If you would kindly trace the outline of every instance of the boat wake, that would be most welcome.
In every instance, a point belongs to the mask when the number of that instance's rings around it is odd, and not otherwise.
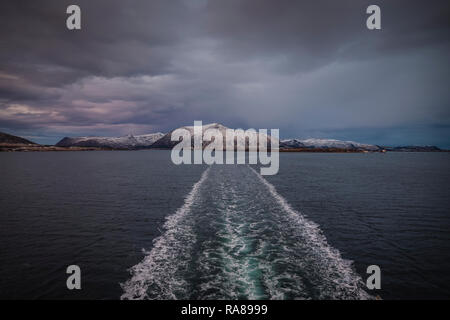
[[[271,184],[250,166],[228,165],[208,167],[187,196],[183,205],[176,213],[168,217],[164,226],[165,232],[155,240],[152,249],[141,262],[130,269],[131,278],[122,285],[124,292],[121,299],[369,299],[373,298],[365,291],[363,281],[353,269],[351,261],[343,259],[338,251],[329,245],[317,224],[307,219],[299,212],[293,209]]]
[[[175,214],[169,216],[164,225],[166,232],[161,236],[155,239],[153,248],[146,256],[143,261],[131,268],[132,278],[122,285],[124,292],[120,299],[143,299],[148,298],[171,299],[175,299],[186,294],[187,284],[187,280],[182,277],[182,271],[186,269],[190,256],[190,252],[186,249],[196,241],[195,235],[192,231],[192,225],[188,221],[188,216],[195,201],[198,196],[200,186],[207,178],[210,168],[208,168],[202,175],[200,180],[195,184],[186,198],[182,207],[177,210]]]

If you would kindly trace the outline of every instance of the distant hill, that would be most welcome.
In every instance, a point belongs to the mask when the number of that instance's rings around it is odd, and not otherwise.
[[[344,141],[332,139],[308,139],[304,140],[296,139],[288,139],[280,141],[280,149],[325,149],[357,151],[380,151],[383,149],[381,147],[374,145],[366,144],[350,141]]]
[[[0,132],[0,144],[16,144],[31,145],[35,145],[37,144],[29,140],[16,136]]]
[[[122,137],[65,137],[55,145],[58,147],[92,147],[101,148],[124,149],[130,149],[147,148],[151,146],[165,134],[159,132],[143,135],[135,135],[137,136],[130,135]]]

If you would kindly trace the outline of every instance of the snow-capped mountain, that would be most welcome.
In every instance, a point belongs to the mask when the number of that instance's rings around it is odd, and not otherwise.
[[[377,151],[381,149],[381,148],[375,145],[366,144],[350,141],[344,141],[332,139],[308,139],[304,140],[296,139],[288,139],[280,141],[280,148],[310,148],[331,149],[329,148],[337,149],[354,150]]]
[[[171,140],[172,133],[176,130],[173,130],[165,135],[160,139],[152,145],[152,148],[171,148],[180,142]],[[215,129],[219,130],[223,137],[223,142],[224,150],[226,150],[226,130],[231,128],[226,127],[221,124],[217,123],[210,123],[212,124],[207,124],[202,127],[203,132],[209,129]],[[256,141],[264,141],[261,139],[267,139],[268,149],[272,144],[273,139],[271,136],[260,133],[258,131],[254,132],[251,131],[247,133],[249,138],[254,138],[259,139]],[[192,138],[192,145],[193,147],[194,126],[185,126],[177,129],[183,129],[188,130]],[[239,141],[235,138],[234,140],[236,145],[244,149],[244,142],[246,145],[245,149],[248,149],[248,142],[246,143],[243,141]],[[203,148],[210,143],[210,141],[203,141]]]
[[[145,147],[153,145],[154,143],[164,136],[164,133],[159,132],[157,133],[153,133],[149,134],[141,135],[134,136],[137,142],[137,146],[140,147]]]
[[[140,135],[132,136],[134,135],[129,135],[122,137],[65,137],[55,145],[61,147],[79,146],[80,147],[100,147],[104,148],[125,149],[144,148],[152,146],[159,139],[165,135],[159,132],[150,134]]]

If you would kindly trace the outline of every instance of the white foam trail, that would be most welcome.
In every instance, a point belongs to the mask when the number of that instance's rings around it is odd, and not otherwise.
[[[192,231],[192,226],[185,223],[181,223],[185,217],[189,214],[197,196],[200,187],[207,178],[210,168],[207,168],[203,173],[199,181],[193,185],[192,189],[185,199],[183,206],[178,209],[173,215],[168,216],[164,226],[166,232],[154,240],[153,248],[141,262],[130,269],[132,276],[127,282],[121,285],[124,291],[120,299],[133,300],[140,300],[149,298],[164,299],[177,299],[177,294],[183,295],[186,291],[188,286],[186,280],[176,275],[177,271],[186,267],[190,255],[187,248],[195,242],[195,235]]]
[[[339,251],[328,244],[326,239],[321,230],[317,224],[307,219],[299,212],[293,209],[289,204],[286,199],[279,194],[274,186],[270,183],[255,170],[249,166],[250,169],[256,174],[259,179],[266,187],[279,204],[288,215],[292,223],[302,228],[302,235],[313,250],[317,253],[317,257],[322,260],[321,263],[326,273],[324,277],[331,275],[340,277],[332,280],[337,286],[345,291],[350,291],[354,293],[358,299],[374,299],[370,295],[361,288],[362,280],[353,270],[351,266],[352,261],[343,259]],[[338,292],[334,298],[339,298]]]
[[[227,265],[224,269],[224,273],[227,275],[227,279],[221,279],[227,281],[228,287],[228,295],[234,299],[238,298],[242,289],[245,293],[243,294],[250,300],[262,299],[256,294],[256,286],[250,274],[252,270],[250,266],[250,257],[239,259],[240,253],[246,250],[247,246],[245,235],[243,234],[244,221],[240,221],[239,224],[234,223],[232,217],[241,214],[240,212],[236,211],[236,205],[232,203],[225,208],[224,213],[225,224],[223,229],[219,234],[230,241],[228,244],[224,244],[220,251],[223,260],[227,261]],[[234,201],[237,198],[235,189],[231,189],[230,192]]]

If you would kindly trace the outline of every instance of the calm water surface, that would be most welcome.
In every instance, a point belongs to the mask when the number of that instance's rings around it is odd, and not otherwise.
[[[132,152],[0,153],[0,298],[129,299],[218,299],[365,299],[377,294],[386,299],[415,298],[450,298],[450,216],[449,207],[450,155],[446,153],[328,154],[281,153],[279,175],[262,177],[250,166],[175,166],[170,163],[170,151],[152,151]],[[372,264],[380,265],[382,272],[382,290],[373,293],[365,290],[366,268]],[[66,266],[78,264],[82,271],[82,291],[66,290]]]

